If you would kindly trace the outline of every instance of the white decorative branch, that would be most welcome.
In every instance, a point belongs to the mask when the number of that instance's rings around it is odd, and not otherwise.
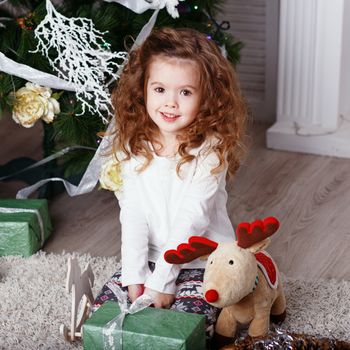
[[[116,80],[118,77],[117,72],[124,62],[127,57],[127,52],[111,52],[108,44],[103,37],[104,33],[96,29],[91,19],[83,18],[67,18],[56,11],[51,2],[47,0],[46,3],[47,15],[35,30],[35,35],[38,41],[38,44],[35,52],[40,52],[47,57],[50,64],[57,73],[59,77],[73,84],[76,88],[77,99],[81,101],[83,109],[82,114],[84,114],[87,108],[91,113],[99,115],[107,123],[103,111],[112,116],[112,109],[109,90],[106,88],[105,81],[106,77],[110,76]],[[57,58],[52,60],[49,55],[50,50],[55,50],[57,53]]]

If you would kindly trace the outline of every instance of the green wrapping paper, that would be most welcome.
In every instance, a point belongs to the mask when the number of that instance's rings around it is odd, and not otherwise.
[[[126,315],[123,325],[122,332],[122,348],[126,350],[201,350],[206,348],[205,339],[205,316],[200,315],[154,308],[149,307],[139,312]],[[84,350],[104,350],[103,329],[106,324],[120,313],[120,309],[118,303],[113,301],[107,301],[83,324],[83,338]],[[121,348],[117,346],[114,348],[118,349]],[[115,331],[120,333],[120,330]]]
[[[40,249],[43,243],[49,236],[52,230],[51,222],[48,211],[47,201],[44,199],[0,199],[0,256],[11,255],[21,255],[25,257],[30,256]]]

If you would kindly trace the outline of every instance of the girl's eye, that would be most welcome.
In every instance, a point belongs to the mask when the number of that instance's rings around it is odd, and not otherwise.
[[[186,90],[182,90],[181,93],[183,96],[188,96],[192,95],[192,92],[190,90],[184,89]]]
[[[163,93],[164,92],[164,88],[160,87],[156,87],[158,88],[155,88],[155,91],[159,93]]]

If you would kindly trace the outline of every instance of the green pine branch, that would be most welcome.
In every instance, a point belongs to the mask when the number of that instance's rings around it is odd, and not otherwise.
[[[76,100],[74,93],[64,93],[61,97],[59,101],[61,105],[61,113],[58,115],[53,124],[54,130],[53,137],[57,144],[66,145],[76,145],[96,147],[98,138],[97,134],[106,130],[106,126],[98,116],[91,115],[87,113],[83,115],[80,115],[82,111],[81,103]]]

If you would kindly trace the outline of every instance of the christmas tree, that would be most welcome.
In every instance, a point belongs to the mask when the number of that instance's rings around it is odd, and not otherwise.
[[[14,120],[25,127],[31,127],[37,122],[42,122],[44,130],[43,147],[44,158],[54,154],[63,149],[67,150],[43,166],[39,176],[43,178],[55,176],[62,176],[76,182],[80,179],[100,142],[100,136],[106,129],[113,112],[110,107],[108,99],[113,88],[118,82],[117,75],[124,59],[142,29],[154,13],[155,9],[160,8],[154,27],[188,27],[196,29],[206,34],[209,40],[214,40],[233,64],[237,64],[242,44],[225,31],[229,26],[229,22],[218,23],[215,19],[224,1],[204,0],[188,0],[179,2],[173,0],[133,1],[139,5],[143,3],[150,8],[140,14],[119,3],[91,0],[61,1],[53,5],[47,0],[2,0],[0,6],[0,118],[5,111],[10,111]],[[66,81],[70,88],[64,89],[36,85],[16,72],[22,70],[23,66],[16,67],[15,73],[5,69],[7,60],[14,64],[25,65],[23,70],[35,69],[31,76],[36,77],[38,72],[50,74]],[[18,160],[8,166],[0,164],[0,178],[8,180],[15,177],[18,170],[32,164]],[[21,173],[21,179],[31,183],[39,179],[30,175],[32,170]],[[78,79],[84,79],[89,82],[88,88]],[[91,53],[100,55],[99,60],[94,60]],[[47,191],[42,191],[40,196],[48,196]],[[94,86],[101,83],[103,87]]]

